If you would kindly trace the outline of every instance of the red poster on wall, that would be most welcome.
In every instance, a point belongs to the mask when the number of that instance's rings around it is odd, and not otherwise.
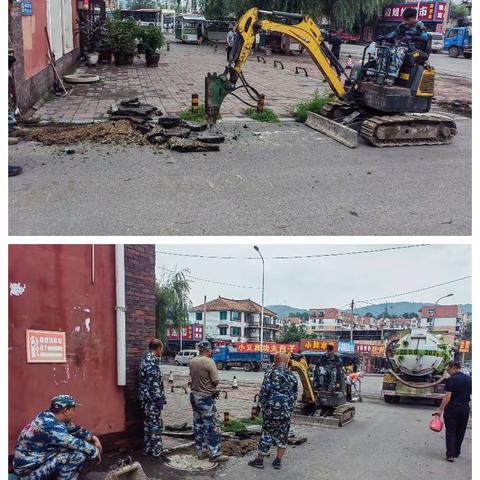
[[[418,19],[421,21],[443,21],[445,15],[447,10],[445,2],[421,2],[418,11]],[[417,8],[418,4],[417,2],[413,3],[393,3],[384,8],[383,21],[388,21],[401,22],[403,19],[403,13],[406,8]]]
[[[66,363],[66,347],[65,332],[53,331],[30,330],[26,330],[26,339],[27,361],[29,363]]]

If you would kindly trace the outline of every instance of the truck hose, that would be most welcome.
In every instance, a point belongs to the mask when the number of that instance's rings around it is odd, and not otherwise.
[[[423,382],[409,382],[403,379],[399,376],[391,369],[389,369],[389,373],[393,375],[398,381],[407,386],[413,388],[426,388],[433,387],[439,384],[445,380],[446,376],[445,372],[440,379],[436,381],[431,383]]]

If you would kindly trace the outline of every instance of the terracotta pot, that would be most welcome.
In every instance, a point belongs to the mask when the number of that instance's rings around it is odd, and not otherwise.
[[[98,62],[101,63],[110,63],[112,59],[112,52],[110,51],[100,51],[99,53],[99,57]]]

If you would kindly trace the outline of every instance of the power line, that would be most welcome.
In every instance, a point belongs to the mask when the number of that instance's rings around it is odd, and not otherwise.
[[[395,294],[382,297],[375,298],[367,300],[357,300],[357,302],[364,303],[370,305],[372,304],[372,302],[389,299],[390,298],[394,298],[400,296],[406,295],[423,291],[443,286],[450,284],[468,279],[472,277],[471,275],[452,280],[438,284],[409,291]]]
[[[274,260],[303,259],[304,258],[316,258],[331,257],[355,255],[375,253],[420,247],[431,246],[430,244],[416,244],[412,245],[405,245],[366,250],[319,254],[286,256],[277,256],[265,257],[265,259]],[[258,257],[221,256],[213,255],[190,254],[161,251],[157,250],[156,253],[162,255],[166,255],[195,258],[212,259],[237,260],[258,260]]]
[[[205,282],[220,285],[238,288],[247,289],[261,289],[261,287],[250,286],[240,285],[222,282],[215,281],[198,277],[189,274],[185,274],[186,277],[193,280]],[[176,273],[175,271],[164,268],[165,267],[158,266],[158,268],[171,273]]]

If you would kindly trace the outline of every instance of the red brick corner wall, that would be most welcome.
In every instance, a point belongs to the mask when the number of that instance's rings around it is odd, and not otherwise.
[[[155,245],[125,245],[125,284],[126,306],[126,355],[127,383],[125,391],[125,413],[127,430],[131,433],[142,428],[143,416],[138,404],[137,386],[139,358],[148,350],[148,343],[155,335]]]

